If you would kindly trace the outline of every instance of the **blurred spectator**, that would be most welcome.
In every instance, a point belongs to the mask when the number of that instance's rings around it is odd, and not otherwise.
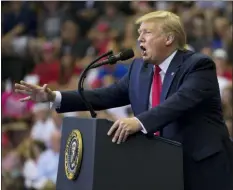
[[[224,88],[222,94],[222,102],[223,112],[226,123],[230,136],[230,137],[233,142],[233,127],[232,123],[233,119],[233,112],[232,114],[233,110],[232,105],[233,105],[232,98],[232,94],[233,90],[232,87],[232,82]]]
[[[224,77],[225,78],[230,81],[232,80],[232,70],[228,70],[228,57],[227,52],[223,49],[216,49],[213,53],[213,57],[215,64],[216,62],[217,75],[220,76]]]
[[[227,33],[229,25],[229,21],[224,17],[217,17],[214,21],[214,34],[212,44],[212,48],[215,49],[220,48],[224,48],[226,44],[225,43],[225,38],[227,35]]]
[[[4,149],[3,154],[3,155],[7,155],[11,150],[19,146],[19,144],[29,137],[30,129],[29,125],[27,122],[23,121],[19,121],[15,120],[17,121],[13,121],[3,124],[2,127],[2,134],[3,134],[6,141],[5,144],[2,143]]]
[[[19,102],[19,98],[20,99],[27,96],[23,95],[14,92],[14,83],[10,81],[8,81],[7,84],[6,89],[2,94],[1,100],[2,108],[2,116],[3,122],[7,119],[20,119],[25,118],[25,119],[30,116],[32,109],[32,105],[33,107],[34,103],[30,101],[26,102]]]
[[[38,160],[38,173],[39,179],[46,179],[47,181],[51,181],[55,186],[56,182],[58,168],[58,165],[60,148],[61,132],[57,130],[53,132],[50,139],[51,148],[47,149],[46,151],[41,154]]]
[[[23,177],[21,173],[22,169],[22,163],[23,163],[20,157],[20,154],[16,148],[19,146],[20,142],[23,142],[25,138],[26,140],[28,137],[27,133],[28,129],[24,122],[14,122],[16,123],[11,123],[2,125],[2,132],[3,130],[5,134],[7,134],[11,142],[10,141],[10,146],[6,147],[4,147],[4,150],[2,156],[2,176],[3,176],[2,180],[4,180],[5,186],[7,190],[16,189],[22,189],[24,188],[23,183]],[[9,151],[7,152],[4,151]]]
[[[232,101],[232,93],[233,91],[232,86],[232,82],[226,86],[223,90],[222,92],[222,96],[223,112],[225,117],[230,118],[233,116],[232,113],[233,110],[232,109],[233,102]]]
[[[216,49],[213,53],[213,59],[216,65],[216,69],[220,90],[221,95],[223,90],[229,84],[232,79],[232,70],[229,70],[227,66],[228,66],[227,61],[227,54],[225,50],[223,49]]]
[[[72,16],[73,15],[76,19],[77,17],[78,25],[83,27],[80,28],[80,33],[82,37],[87,37],[88,32],[95,23],[98,18],[103,11],[104,10],[102,10],[104,6],[102,5],[106,2],[98,1],[75,1],[70,4],[69,13],[70,11]]]
[[[23,174],[25,181],[25,187],[28,189],[39,189],[44,184],[45,180],[39,180],[38,177],[38,160],[40,156],[40,155],[46,148],[42,142],[38,141],[31,141],[29,146],[28,148],[28,152],[29,152],[28,156],[25,160],[25,162],[23,168]]]
[[[231,24],[231,26],[229,28],[227,32],[226,41],[226,49],[228,56],[229,66],[232,67],[233,65],[233,56],[232,52],[233,46],[233,40],[232,36],[233,32],[233,24]],[[233,7],[233,4],[232,5]]]
[[[19,158],[16,152],[13,151],[11,152],[4,158],[2,164],[3,162],[3,169],[2,167],[3,172],[12,173],[16,172],[17,173],[20,166],[19,165]]]
[[[81,63],[83,58],[86,56],[87,50],[89,48],[90,44],[89,40],[80,37],[79,32],[79,27],[76,22],[73,18],[67,18],[64,22],[62,27],[61,34],[61,40],[59,45],[60,51],[61,66],[60,73],[60,82],[63,83],[67,83],[74,72],[78,74],[81,72],[83,65],[78,63]]]
[[[39,36],[43,36],[44,39],[48,41],[52,41],[60,37],[60,30],[65,14],[64,10],[63,10],[60,5],[62,3],[58,1],[43,1],[42,4],[42,11],[40,11],[39,18],[39,24],[38,28],[39,32]]]
[[[27,51],[27,45],[30,38],[31,37],[35,37],[36,35],[37,26],[36,15],[34,11],[28,6],[27,7],[27,2],[19,1],[12,1],[10,2],[9,3],[9,8],[7,12],[3,14],[2,27],[2,45],[4,53],[10,54],[14,53],[20,56],[25,55]]]
[[[42,51],[42,62],[36,65],[31,74],[33,75],[33,74],[37,76],[39,79],[39,85],[47,84],[56,82],[59,80],[60,70],[60,64],[59,60],[55,58],[55,54],[54,47],[52,43],[46,42],[48,43],[43,44]]]
[[[116,38],[123,35],[125,27],[125,17],[121,11],[119,11],[118,6],[119,6],[119,2],[113,2],[109,1],[108,3],[106,0],[104,7],[104,13],[98,20],[96,24],[97,24],[97,26],[101,23],[106,23],[109,27],[111,31],[110,30],[110,35],[112,38]]]
[[[56,130],[56,126],[53,120],[50,115],[50,109],[49,104],[45,103],[37,103],[33,108],[33,112],[35,121],[32,127],[31,134],[32,139],[39,140],[43,142],[48,147],[52,146],[51,145],[50,142],[51,136],[54,132]]]
[[[47,42],[57,43],[58,40],[59,42],[60,36],[60,30],[63,20],[65,16],[65,12],[62,8],[61,6],[61,2],[53,1],[44,1],[39,3],[40,6],[36,6],[38,7],[38,12],[37,16],[38,26],[37,30],[38,38],[34,38],[30,40],[28,44],[29,48],[29,52],[33,59],[35,63],[41,62],[40,61],[40,52],[43,48],[43,44]]]
[[[91,33],[90,31],[89,37],[92,41],[93,46],[95,49],[96,54],[99,56],[107,52],[108,51],[108,47],[111,42],[110,31],[110,27],[108,23],[106,22],[99,22],[93,29],[92,27]]]
[[[51,116],[56,127],[56,129],[61,130],[62,126],[62,120],[64,116],[62,115],[64,114],[57,114],[56,111],[52,111]],[[77,116],[77,114],[75,115],[71,115],[73,116]]]
[[[108,86],[113,83],[114,83],[124,76],[127,73],[128,69],[125,64],[118,64],[114,65],[110,65],[104,66],[100,68],[97,76],[92,85],[92,88],[97,88],[103,86]]]
[[[225,118],[226,123],[230,136],[230,138],[233,142],[233,128],[232,117],[227,117],[229,118]]]
[[[134,10],[136,18],[137,17],[143,15],[151,11],[152,11],[153,7],[152,8],[153,2],[147,1],[131,1],[131,8]]]
[[[126,49],[130,48],[133,49],[134,53],[135,53],[135,57],[140,57],[141,55],[140,47],[139,46],[137,42],[137,38],[138,32],[137,34],[137,29],[134,23],[134,17],[130,17],[127,21],[126,23],[126,27],[124,33],[124,34],[121,41],[118,43],[121,48],[122,49]]]
[[[193,18],[193,22],[192,33],[192,38],[189,43],[194,49],[196,51],[200,51],[204,48],[210,46],[211,43],[208,40],[207,34],[205,28],[205,24],[204,15],[200,14],[202,15],[198,15]]]

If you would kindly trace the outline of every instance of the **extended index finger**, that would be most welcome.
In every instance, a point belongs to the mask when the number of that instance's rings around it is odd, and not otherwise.
[[[15,85],[15,89],[18,90],[28,90],[29,92],[30,88],[29,88],[24,85],[16,83]]]
[[[112,126],[108,132],[107,135],[110,136],[118,127],[120,122],[118,119]]]
[[[20,81],[21,84],[31,89],[36,89],[40,88],[40,86],[27,83],[24,81]]]

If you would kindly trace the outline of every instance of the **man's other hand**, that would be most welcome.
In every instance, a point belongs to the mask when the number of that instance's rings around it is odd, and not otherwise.
[[[137,119],[133,117],[134,118],[128,118],[120,119],[115,122],[110,129],[107,134],[109,136],[113,135],[112,142],[115,143],[120,144],[121,142],[125,142],[128,136],[133,134],[142,130],[142,128],[138,120]]]

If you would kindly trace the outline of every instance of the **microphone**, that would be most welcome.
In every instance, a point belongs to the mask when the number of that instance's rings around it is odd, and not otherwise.
[[[128,49],[124,51],[119,53],[120,54],[115,55],[111,55],[107,58],[109,59],[106,59],[97,64],[95,64],[95,65],[91,67],[91,69],[95,68],[108,64],[112,65],[116,63],[118,61],[122,61],[127,60],[133,57],[134,57],[134,53],[132,49]]]

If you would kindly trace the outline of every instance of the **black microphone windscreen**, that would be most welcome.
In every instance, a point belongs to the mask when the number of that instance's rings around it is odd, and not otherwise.
[[[134,53],[132,49],[129,49],[125,50],[125,51],[121,53],[120,58],[120,60],[125,61],[123,60],[127,60],[133,57],[134,57]]]

